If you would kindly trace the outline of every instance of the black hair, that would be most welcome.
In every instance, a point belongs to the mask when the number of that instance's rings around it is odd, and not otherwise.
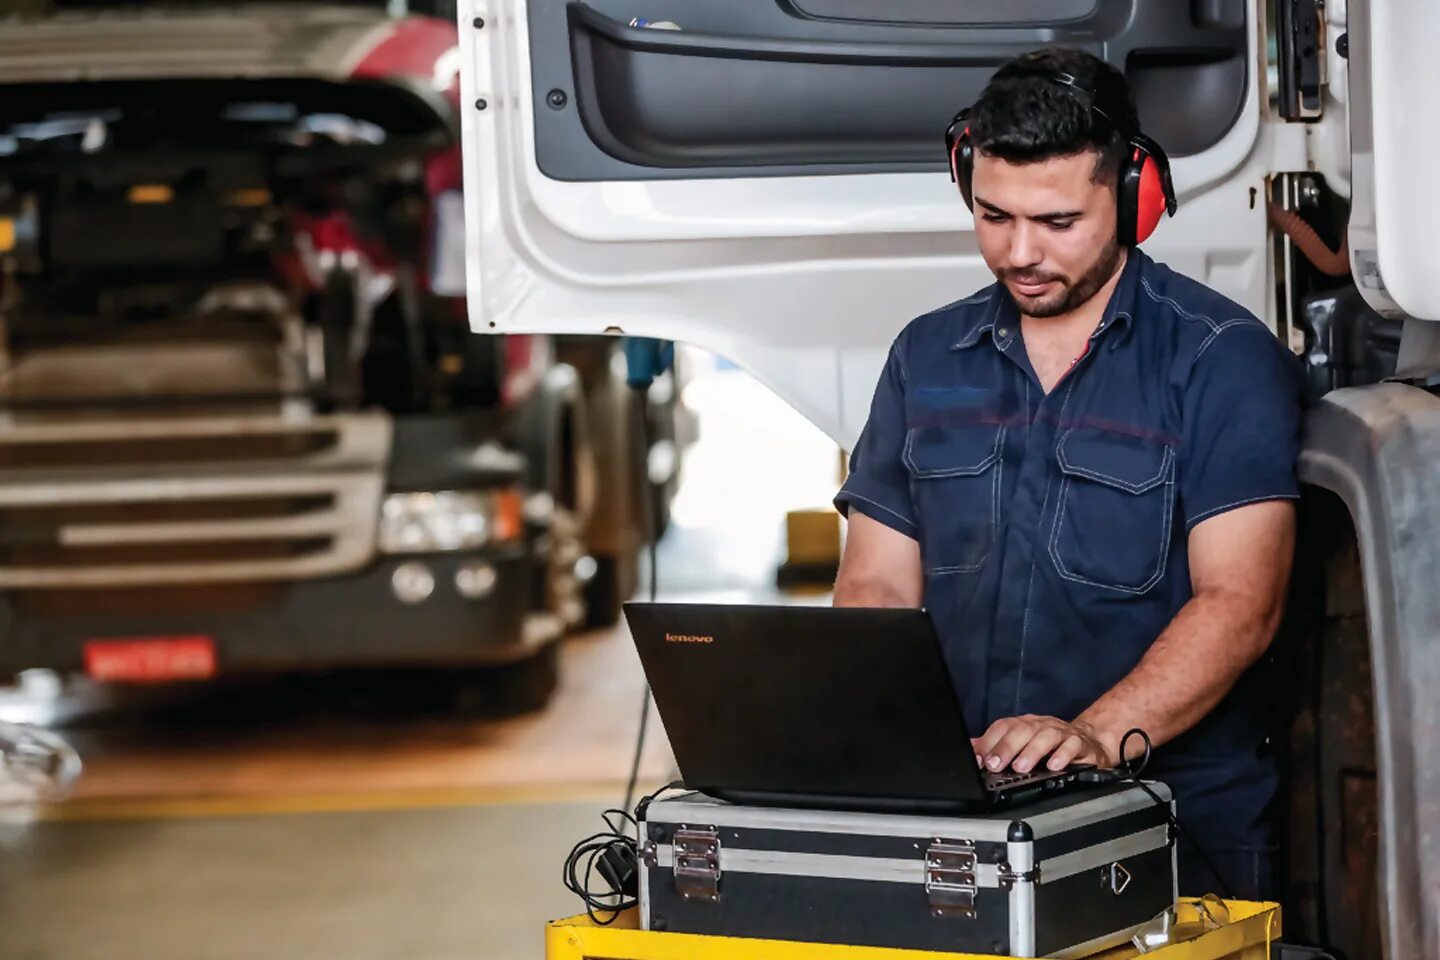
[[[969,122],[971,141],[978,152],[1016,163],[1030,163],[1094,150],[1098,155],[1093,182],[1117,185],[1130,134],[1139,130],[1138,117],[1129,83],[1121,72],[1104,61],[1084,51],[1064,48],[1046,48],[1021,55],[998,69],[972,107]]]

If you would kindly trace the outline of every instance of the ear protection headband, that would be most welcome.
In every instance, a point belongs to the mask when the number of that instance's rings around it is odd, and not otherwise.
[[[1096,95],[1067,74],[1059,74],[1046,79],[1073,89],[1084,96],[1089,109],[1125,137],[1129,148],[1116,185],[1118,237],[1120,244],[1133,246],[1148,239],[1166,212],[1173,217],[1177,207],[1167,156],[1156,142],[1139,132],[1123,130],[1097,102]],[[974,147],[969,135],[970,107],[959,111],[946,130],[945,138],[951,178],[958,186],[967,207],[973,210],[971,179],[973,171]]]

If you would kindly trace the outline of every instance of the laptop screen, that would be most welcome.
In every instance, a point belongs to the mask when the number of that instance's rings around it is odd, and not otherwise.
[[[979,800],[985,795],[954,688],[928,613],[915,609],[629,603],[625,613],[684,780],[691,787],[718,796],[792,795],[796,797],[958,801]]]

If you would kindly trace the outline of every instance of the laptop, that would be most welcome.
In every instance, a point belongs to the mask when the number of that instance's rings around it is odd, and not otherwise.
[[[729,801],[751,804],[926,813],[994,808],[1101,779],[1093,768],[1078,765],[1059,771],[989,773],[977,767],[960,704],[929,616],[920,609],[629,603],[623,608],[686,787]]]

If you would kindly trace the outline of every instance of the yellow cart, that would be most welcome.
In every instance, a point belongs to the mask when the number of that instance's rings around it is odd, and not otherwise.
[[[607,926],[597,926],[584,915],[552,922],[546,929],[546,960],[997,960],[994,956],[758,940],[636,930],[634,909]],[[1280,909],[1277,903],[1228,900],[1230,922],[1188,941],[1171,944],[1143,955],[1148,960],[1269,960],[1270,946],[1280,935]],[[1129,960],[1142,955],[1127,945],[1092,956],[1098,960]]]

